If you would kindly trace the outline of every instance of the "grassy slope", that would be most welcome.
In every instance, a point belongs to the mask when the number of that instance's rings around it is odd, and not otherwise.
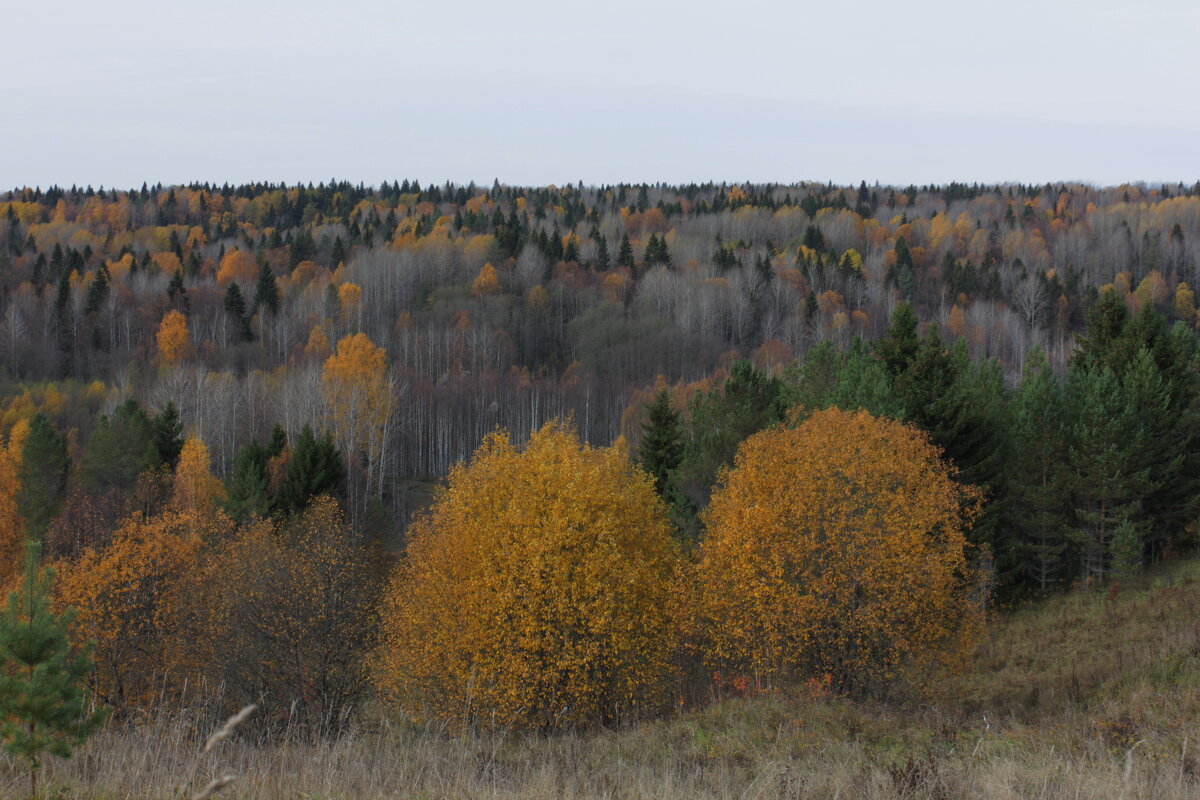
[[[73,762],[57,765],[50,782],[70,797],[105,798],[175,797],[228,770],[243,775],[221,798],[486,798],[751,798],[755,797],[872,798],[1179,798],[1200,796],[1200,727],[1200,560],[1166,566],[1124,587],[1076,591],[1007,614],[996,623],[971,672],[946,685],[940,699],[923,704],[860,703],[799,693],[724,700],[701,710],[619,731],[549,737],[495,736],[451,740],[430,731],[388,726],[315,747],[288,743],[264,749],[234,742],[198,762],[198,735],[184,719],[163,719],[132,731],[110,730],[98,737]],[[24,785],[9,765],[0,774],[0,792],[10,797]]]

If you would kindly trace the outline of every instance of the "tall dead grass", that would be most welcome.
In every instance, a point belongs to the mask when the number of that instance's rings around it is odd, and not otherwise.
[[[438,729],[389,724],[352,730],[335,739],[285,738],[268,744],[231,736],[209,759],[196,760],[205,736],[185,714],[164,715],[138,724],[108,727],[69,761],[55,763],[46,783],[49,796],[101,800],[175,798],[224,775],[238,776],[219,796],[250,800],[362,798],[568,798],[642,798],[660,800],[740,800],[781,797],[808,798],[1099,798],[1183,800],[1200,792],[1196,765],[1182,748],[1173,754],[1114,747],[1099,734],[1076,739],[1060,730],[1022,727],[1000,719],[963,725],[932,709],[916,710],[908,720],[901,711],[850,704],[834,698],[814,700],[775,696],[729,701],[706,710],[635,728],[550,736],[501,733],[450,738]],[[0,766],[0,796],[19,796],[24,780],[15,762]]]
[[[218,797],[250,800],[363,798],[564,799],[747,800],[754,798],[932,798],[1180,800],[1200,795],[1200,573],[1200,562],[1185,562],[1119,589],[1082,590],[1010,613],[998,622],[972,673],[947,686],[941,699],[919,703],[856,702],[804,691],[730,699],[639,726],[545,736],[500,732],[452,737],[439,728],[398,723],[389,715],[365,713],[361,722],[335,737],[315,738],[309,728],[284,724],[236,730],[208,754],[200,751],[221,718],[219,698],[173,710],[162,707],[148,719],[111,724],[79,750],[74,759],[50,764],[46,796],[95,800],[178,798],[225,775],[239,776]],[[0,796],[22,796],[24,776],[15,762],[0,759]]]

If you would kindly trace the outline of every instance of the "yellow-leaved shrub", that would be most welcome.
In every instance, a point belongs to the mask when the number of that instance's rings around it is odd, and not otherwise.
[[[86,549],[76,558],[63,559],[54,564],[58,578],[54,588],[57,607],[73,606],[77,612],[71,631],[76,641],[94,641],[96,666],[91,685],[99,698],[119,708],[142,708],[182,691],[187,682],[201,677],[209,656],[202,645],[201,629],[211,601],[206,592],[204,548],[208,543],[229,537],[233,524],[222,512],[168,511],[149,518],[137,512],[124,520],[113,533],[110,545]]]
[[[676,552],[664,508],[647,476],[630,464],[624,447],[594,448],[581,444],[571,427],[553,422],[535,433],[523,451],[503,431],[488,435],[469,463],[456,465],[430,513],[413,527],[406,557],[398,567],[384,601],[382,644],[375,659],[378,686],[412,715],[437,717],[454,727],[471,724],[550,728],[639,716],[660,708],[666,699],[673,627],[670,610]]]
[[[795,427],[775,427],[751,436],[739,446],[733,469],[725,472],[703,517],[707,531],[697,565],[698,594],[709,668],[755,678],[769,685],[816,678],[843,692],[860,693],[888,686],[902,678],[919,683],[963,660],[977,634],[979,619],[966,558],[966,532],[978,508],[978,493],[953,482],[949,467],[923,433],[900,422],[834,408],[816,413]]]

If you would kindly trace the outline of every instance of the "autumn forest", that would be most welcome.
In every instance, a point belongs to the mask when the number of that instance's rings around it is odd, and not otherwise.
[[[325,742],[380,723],[431,726],[454,737],[507,731],[575,737],[785,696],[861,709],[989,706],[967,685],[1020,610],[1090,592],[1110,598],[1190,561],[1200,512],[1200,185],[623,184],[528,187],[387,180],[376,186],[346,183],[22,188],[0,194],[0,577],[30,609],[0,624],[0,651],[15,625],[61,618],[80,687],[70,724],[45,722],[68,752],[97,730],[133,726],[162,707],[193,710],[203,726],[254,703],[241,737]]]

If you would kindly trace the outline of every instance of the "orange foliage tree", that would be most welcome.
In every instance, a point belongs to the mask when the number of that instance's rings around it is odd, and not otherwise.
[[[871,691],[904,676],[918,681],[960,661],[973,641],[979,617],[967,572],[966,531],[978,509],[978,494],[953,482],[950,469],[925,435],[901,422],[833,409],[817,412],[794,428],[775,427],[752,436],[740,445],[733,470],[726,472],[703,517],[707,530],[697,567],[699,601],[711,667],[775,683],[827,675],[841,692]]]
[[[188,512],[208,513],[212,512],[217,502],[224,499],[224,488],[220,480],[212,475],[209,450],[198,437],[188,437],[183,444],[175,472],[172,503],[177,510]]]
[[[308,338],[304,351],[304,357],[323,362],[330,356],[331,350],[328,338],[322,325],[317,324],[313,327]]]
[[[361,456],[365,457],[366,484],[360,493],[352,487],[351,497],[356,499],[370,495],[382,485],[381,477],[387,454],[388,429],[395,412],[395,392],[388,370],[386,352],[363,333],[346,336],[338,342],[337,351],[325,361],[322,374],[322,389],[329,416],[329,422],[339,449],[350,461]],[[355,470],[351,470],[350,481],[357,481]]]
[[[216,278],[219,285],[225,285],[231,281],[252,282],[256,279],[259,271],[258,265],[253,255],[236,248],[228,251],[221,259]]]
[[[19,451],[15,445],[19,445],[12,436],[8,447],[0,446],[0,583],[5,583],[17,574],[20,566],[22,549],[25,540],[24,527],[19,511],[18,496],[20,492],[19,469]]]
[[[451,725],[478,723],[546,728],[632,716],[657,708],[663,699],[673,628],[669,609],[675,554],[665,510],[648,476],[631,466],[623,446],[597,450],[580,443],[573,429],[553,422],[535,433],[523,452],[502,431],[488,435],[469,463],[456,465],[430,514],[413,526],[407,556],[397,570],[383,604],[383,632],[376,673],[382,691],[409,709],[424,708]]]
[[[494,295],[500,293],[502,289],[496,269],[489,263],[485,263],[481,268],[477,276],[472,283],[472,293],[477,296]]]
[[[96,641],[93,688],[101,699],[119,708],[146,707],[159,695],[178,691],[188,679],[197,677],[203,664],[212,657],[204,654],[196,627],[199,617],[212,603],[206,592],[207,565],[202,556],[205,543],[227,538],[233,525],[223,514],[200,514],[169,511],[151,518],[135,513],[117,528],[108,547],[85,549],[78,558],[63,560],[54,565],[58,578],[55,589],[57,607],[73,606],[77,611],[72,630],[77,641]]]
[[[160,323],[156,336],[156,340],[160,355],[165,364],[175,364],[187,357],[190,349],[190,341],[186,317],[177,310],[170,310],[165,314]]]

